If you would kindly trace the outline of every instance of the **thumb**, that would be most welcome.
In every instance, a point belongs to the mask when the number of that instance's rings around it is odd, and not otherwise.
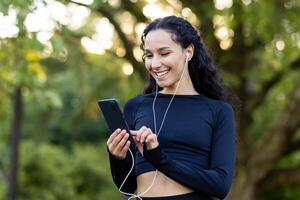
[[[138,149],[138,150],[143,156],[143,148],[144,144],[143,143],[137,142],[136,145]]]
[[[138,131],[136,130],[130,130],[130,133],[134,136],[136,136]]]

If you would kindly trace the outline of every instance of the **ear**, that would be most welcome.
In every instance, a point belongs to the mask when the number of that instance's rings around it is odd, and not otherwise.
[[[185,48],[184,52],[185,50],[186,57],[188,60],[188,61],[192,59],[194,52],[194,45],[190,44],[192,45],[190,45],[186,48]]]

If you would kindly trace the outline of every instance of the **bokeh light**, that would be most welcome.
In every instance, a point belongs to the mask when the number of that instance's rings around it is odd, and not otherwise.
[[[132,74],[134,70],[131,64],[130,64],[126,62],[122,65],[122,70],[124,74],[129,76],[130,75]]]

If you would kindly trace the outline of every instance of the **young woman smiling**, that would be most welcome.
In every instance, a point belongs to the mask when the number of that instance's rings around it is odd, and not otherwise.
[[[130,198],[154,200],[173,200],[177,199],[184,200],[207,200],[216,197],[221,199],[225,198],[230,189],[233,179],[236,153],[235,146],[236,135],[234,113],[232,107],[225,101],[226,93],[218,78],[217,73],[197,31],[184,19],[174,16],[157,19],[146,27],[142,36],[142,47],[144,51],[143,59],[150,76],[148,85],[143,94],[136,96],[127,102],[124,109],[124,114],[136,144],[131,144],[128,139],[129,133],[119,129],[113,132],[107,142],[113,180],[124,194],[129,195],[135,192]]]

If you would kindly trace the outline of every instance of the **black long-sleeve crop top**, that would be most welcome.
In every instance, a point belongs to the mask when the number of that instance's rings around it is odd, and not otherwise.
[[[203,196],[225,198],[229,191],[233,180],[236,154],[236,141],[234,113],[232,107],[224,101],[213,100],[201,94],[197,95],[176,95],[171,105],[160,133],[158,137],[159,147],[151,150],[144,150],[144,157],[136,150],[132,144],[131,148],[135,157],[135,166],[133,171],[124,185],[121,190],[132,193],[136,188],[136,177],[143,173],[157,169],[169,177],[185,186],[194,190]],[[125,118],[131,130],[137,130],[144,126],[148,127],[154,132],[152,104],[154,99],[155,93],[137,96],[126,103],[124,110]],[[111,172],[115,183],[119,188],[131,166],[131,157],[128,152],[127,157],[123,160],[118,160],[110,155]],[[155,105],[157,124],[157,130],[161,126],[162,119],[172,95],[158,93],[157,99]]]

